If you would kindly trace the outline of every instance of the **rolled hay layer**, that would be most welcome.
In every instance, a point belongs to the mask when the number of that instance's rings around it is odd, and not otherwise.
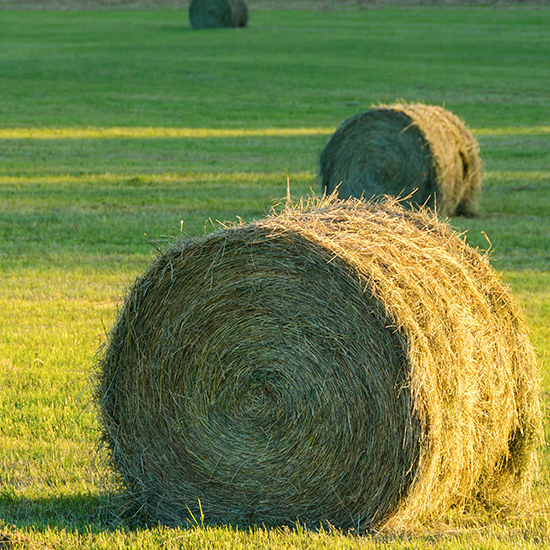
[[[294,524],[297,519],[314,527],[325,520],[340,528],[398,527],[406,529],[443,514],[452,506],[476,501],[511,502],[528,489],[541,436],[539,372],[521,311],[486,259],[426,211],[406,210],[390,197],[377,205],[351,200],[343,202],[330,199],[303,207],[288,207],[284,212],[256,222],[218,230],[206,236],[174,242],[131,287],[98,362],[96,394],[104,438],[112,463],[124,486],[130,509],[144,522],[181,524],[191,511],[197,518],[201,507],[207,521]]]
[[[341,198],[362,197],[369,199],[373,196],[388,195],[406,197],[409,202],[434,208],[443,216],[461,215],[476,216],[479,212],[478,202],[481,191],[481,163],[479,155],[479,145],[459,117],[441,107],[422,104],[397,104],[383,105],[358,114],[343,122],[329,140],[320,156],[320,174],[324,191],[330,195],[336,188]]]
[[[192,27],[196,29],[236,27],[246,27],[248,20],[248,8],[245,0],[192,0],[189,9],[189,17]]]

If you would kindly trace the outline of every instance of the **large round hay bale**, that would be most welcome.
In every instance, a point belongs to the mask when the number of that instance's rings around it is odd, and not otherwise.
[[[105,442],[134,512],[143,522],[182,523],[191,511],[198,518],[200,504],[207,520],[294,524],[297,519],[314,527],[325,520],[338,527],[411,526],[444,513],[451,507],[480,499],[491,502],[514,498],[528,487],[541,432],[539,374],[522,313],[487,261],[429,213],[406,210],[391,198],[375,206],[360,201],[322,202],[304,209],[292,208],[257,222],[230,227],[199,238],[179,240],[158,257],[130,289],[98,363],[96,395]]]
[[[236,27],[246,27],[248,20],[248,8],[245,0],[192,0],[189,9],[189,17],[192,27],[196,29]]]
[[[387,106],[383,105],[358,114],[343,122],[328,142],[320,156],[320,172],[324,191],[329,195],[337,188],[341,198],[389,195],[407,197],[407,201],[436,208],[441,216],[457,215],[476,216],[479,212],[478,200],[481,190],[481,166],[478,143],[460,119],[449,111],[437,106],[397,103]]]

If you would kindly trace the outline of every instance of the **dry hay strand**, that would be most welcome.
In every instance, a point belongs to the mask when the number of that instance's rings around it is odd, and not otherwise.
[[[391,105],[381,105],[358,114],[343,122],[328,142],[320,156],[320,173],[324,190],[328,195],[337,189],[341,198],[388,195],[407,197],[408,201],[436,208],[441,216],[459,215],[476,216],[479,212],[479,198],[481,191],[481,164],[478,144],[461,119],[449,111],[437,106],[418,104],[395,103]]]
[[[200,514],[199,500],[207,521],[276,524],[302,522],[314,527],[325,521],[344,529],[394,528],[409,529],[445,513],[450,507],[479,502],[512,502],[527,493],[541,439],[540,376],[522,313],[486,259],[427,211],[406,210],[390,197],[376,205],[354,200],[338,201],[333,198],[294,207],[256,222],[228,227],[202,237],[175,241],[132,285],[98,361],[95,397],[109,454],[136,517],[147,523],[182,524],[190,513]]]
[[[248,20],[248,8],[245,0],[192,0],[189,9],[189,17],[192,27],[196,29],[236,27],[246,27]]]

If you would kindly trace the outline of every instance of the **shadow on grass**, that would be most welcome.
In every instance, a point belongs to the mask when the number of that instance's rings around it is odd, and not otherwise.
[[[168,525],[151,522],[141,517],[138,511],[132,510],[124,494],[107,492],[98,494],[85,493],[32,498],[13,494],[0,490],[0,527],[5,524],[15,530],[42,532],[53,530],[63,531],[77,535],[84,535],[102,532],[113,532],[117,531],[134,532],[159,528],[182,530],[226,529],[237,532],[248,532],[260,529],[275,529],[282,532],[291,532],[297,530],[307,530],[315,533],[334,530],[330,523],[315,526],[296,523],[259,523],[245,520],[221,521],[210,521],[202,519],[199,514],[190,517],[178,524]]]
[[[56,528],[82,532],[98,529],[115,528],[114,517],[110,510],[111,506],[111,496],[107,494],[97,494],[85,493],[31,498],[0,491],[0,517],[4,524],[9,524],[21,529],[30,528],[37,530],[48,528]]]
[[[113,509],[112,501],[118,498],[113,494],[85,494],[32,498],[11,495],[0,492],[0,548],[31,547],[34,541],[59,539],[60,543],[78,542],[84,548],[99,536],[105,542],[118,546],[119,541],[130,544],[153,540],[157,544],[182,538],[191,544],[211,543],[210,548],[218,548],[220,539],[229,542],[239,539],[243,544],[260,539],[265,542],[265,533],[271,532],[273,538],[284,542],[301,546],[305,541],[331,543],[339,547],[344,537],[348,542],[363,540],[386,546],[396,544],[399,548],[404,543],[425,546],[443,542],[458,548],[476,542],[483,546],[483,540],[488,541],[492,547],[500,542],[525,542],[547,548],[550,541],[548,517],[533,517],[527,524],[521,521],[517,523],[500,522],[483,513],[482,530],[479,516],[466,517],[458,525],[440,524],[429,526],[414,532],[386,532],[355,530],[342,531],[328,523],[324,525],[284,524],[260,524],[237,521],[227,522],[204,522],[199,518],[182,525],[154,525],[117,519]]]

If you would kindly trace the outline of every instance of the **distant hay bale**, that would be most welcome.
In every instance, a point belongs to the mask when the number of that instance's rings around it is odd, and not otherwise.
[[[105,444],[134,514],[144,522],[180,524],[201,505],[207,521],[294,524],[297,519],[314,527],[325,520],[340,528],[396,527],[410,529],[426,520],[440,517],[452,506],[480,501],[511,502],[526,491],[535,468],[541,429],[539,374],[522,313],[487,261],[429,212],[406,210],[390,197],[375,205],[353,200],[343,202],[331,200],[293,208],[259,221],[219,230],[200,238],[176,240],[132,285],[98,361],[96,393]]]
[[[389,195],[405,197],[412,195],[408,200],[417,204],[435,207],[441,216],[461,215],[476,216],[479,212],[478,198],[481,192],[481,162],[479,156],[479,145],[462,121],[454,114],[440,107],[421,104],[396,103],[388,106],[382,105],[358,114],[343,122],[328,142],[320,156],[320,171],[323,189],[329,195],[340,185],[338,191],[341,198]]]
[[[246,27],[248,20],[248,8],[245,0],[192,0],[189,9],[189,16],[192,27],[196,29],[234,27]]]

